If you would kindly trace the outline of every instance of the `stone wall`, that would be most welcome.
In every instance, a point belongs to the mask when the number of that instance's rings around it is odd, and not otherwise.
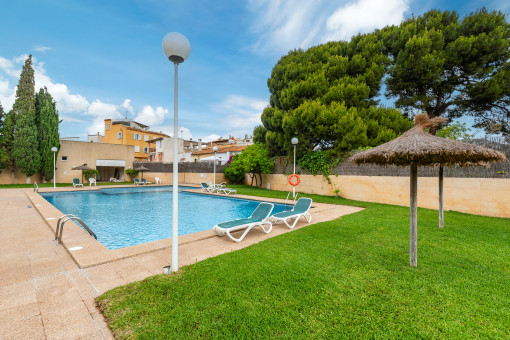
[[[182,185],[191,184],[198,185],[202,182],[208,183],[210,181],[214,183],[214,173],[202,173],[180,172],[180,170],[178,175],[179,179],[179,183]],[[143,177],[155,184],[157,176],[163,184],[173,184],[173,173],[169,172],[145,172]],[[216,183],[220,183],[226,181],[223,173],[216,172]]]
[[[203,161],[201,162],[180,162],[178,165],[178,169],[179,173],[214,173],[214,161]],[[151,169],[151,172],[165,173],[173,173],[173,163],[159,162],[134,162],[132,167],[136,168],[142,165],[147,168]],[[228,165],[216,164],[216,172],[221,174]]]
[[[337,166],[331,169],[331,175],[372,176],[409,176],[409,167],[393,166],[383,166],[366,164],[358,166],[347,159]],[[471,167],[444,167],[444,177],[450,177],[473,178],[510,178],[510,161],[493,163],[488,167],[479,166]],[[281,174],[291,174],[293,170],[292,158],[288,163],[285,157],[278,157],[275,163],[274,173]],[[418,167],[418,175],[421,177],[438,177],[438,167]],[[301,174],[310,174],[309,172],[301,168],[296,163],[296,173]]]
[[[296,188],[296,192],[326,195],[335,195],[337,189],[339,195],[345,198],[363,201],[384,203],[405,206],[409,206],[410,195],[409,182],[409,177],[391,176],[330,176],[331,184],[322,176],[300,175],[302,181]],[[510,217],[510,179],[470,178],[444,178],[444,209],[474,214],[499,217]],[[418,177],[418,206],[433,209],[438,209],[438,177]],[[288,182],[288,176],[283,174],[263,175],[263,187],[267,188],[268,183],[272,190],[292,191],[292,187]],[[250,184],[250,178],[246,175],[245,183]]]

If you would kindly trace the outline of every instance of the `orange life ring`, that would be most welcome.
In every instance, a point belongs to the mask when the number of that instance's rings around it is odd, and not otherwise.
[[[297,174],[293,174],[289,176],[288,179],[289,184],[293,186],[297,186],[300,182],[300,178]],[[295,177],[298,180],[295,183],[291,180]]]

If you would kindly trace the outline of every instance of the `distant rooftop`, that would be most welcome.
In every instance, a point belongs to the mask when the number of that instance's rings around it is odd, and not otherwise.
[[[122,124],[122,125],[134,128],[146,130],[149,129],[149,126],[143,124],[130,119],[118,119],[116,120],[112,120],[112,125]]]

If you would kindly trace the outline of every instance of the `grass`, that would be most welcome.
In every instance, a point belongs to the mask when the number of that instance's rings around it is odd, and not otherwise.
[[[445,212],[445,229],[439,231],[437,211],[418,208],[418,268],[409,267],[409,209],[405,207],[353,201],[340,198],[306,194],[317,202],[363,206],[365,210],[334,221],[320,223],[269,239],[238,251],[228,253],[182,268],[178,274],[156,276],[108,291],[96,299],[116,337],[148,339],[165,338],[447,338],[510,338],[510,220],[449,212]],[[239,186],[237,192],[250,195],[285,198],[287,193]]]
[[[11,188],[33,188],[35,184],[0,184],[0,189]],[[122,185],[133,184],[133,182],[97,182],[98,187],[99,186],[118,185]],[[38,187],[40,188],[53,187],[53,183],[37,183]],[[57,183],[56,186],[59,187],[72,187],[72,183]],[[85,183],[84,186],[88,186],[88,183]]]

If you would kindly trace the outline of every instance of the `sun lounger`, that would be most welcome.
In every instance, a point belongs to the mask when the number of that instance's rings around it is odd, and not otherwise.
[[[222,182],[218,184],[214,184],[210,181],[208,181],[208,186],[212,188],[218,189],[219,188],[225,188],[226,184],[226,182]]]
[[[137,178],[134,179],[134,184],[137,185],[142,185],[145,183],[142,182]]]
[[[79,178],[73,178],[73,186],[74,188],[79,186],[83,187],[83,186],[82,182],[81,184]]]
[[[217,187],[216,192],[221,193],[228,195],[232,194],[236,194],[238,192],[234,189],[229,188],[221,187],[223,188],[218,188]]]
[[[206,183],[205,182],[201,182],[201,186],[202,186],[201,190],[202,192],[206,191],[204,192],[214,193],[217,189],[210,186]]]
[[[148,184],[152,184],[152,182],[148,181],[144,178],[141,179],[142,184],[147,185]]]
[[[304,217],[307,222],[311,222],[312,218],[309,212],[312,203],[312,199],[308,198],[300,198],[296,203],[293,209],[289,211],[286,211],[274,214],[274,215],[270,217],[274,220],[274,224],[282,220],[290,229],[294,228],[298,221],[300,217]],[[288,222],[293,219],[295,220],[291,226]]]
[[[257,207],[249,218],[241,219],[220,223],[214,226],[214,230],[218,236],[227,235],[231,239],[236,242],[242,241],[248,232],[255,227],[258,226],[267,234],[272,230],[272,224],[269,220],[269,217],[273,209],[274,205],[270,203],[262,202]],[[240,237],[236,238],[230,234],[233,232],[238,231],[246,229]],[[268,229],[264,228],[264,225],[268,225]]]

